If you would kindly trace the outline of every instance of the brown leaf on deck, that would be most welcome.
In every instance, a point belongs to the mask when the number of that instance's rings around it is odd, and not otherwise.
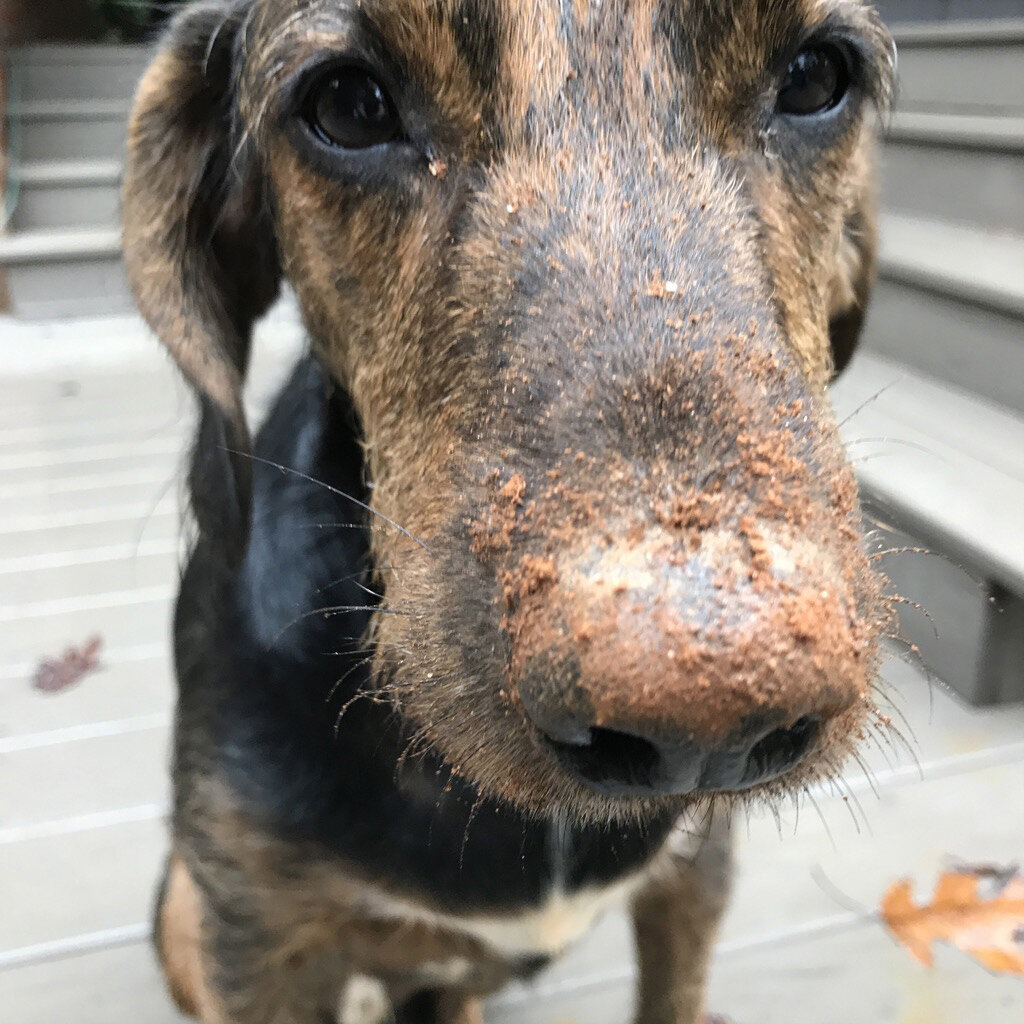
[[[1015,871],[1002,872],[989,868],[949,871],[939,878],[931,904],[918,906],[914,903],[910,881],[906,879],[894,883],[884,895],[881,908],[882,918],[892,934],[922,965],[931,966],[933,962],[932,944],[936,941],[947,942],[966,952],[993,973],[1024,975],[1024,877]],[[994,893],[989,896],[979,891],[983,880],[994,887]]]
[[[59,658],[41,660],[32,679],[32,685],[36,690],[47,693],[59,693],[77,685],[84,677],[100,669],[99,653],[103,645],[103,639],[98,636],[92,636],[81,647],[68,647]]]

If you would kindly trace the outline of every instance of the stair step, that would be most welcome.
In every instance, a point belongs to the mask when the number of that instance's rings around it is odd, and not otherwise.
[[[12,104],[8,112],[17,125],[12,148],[16,159],[23,163],[47,162],[57,160],[120,160],[124,147],[129,108],[128,101],[121,100],[44,101]]]
[[[880,558],[879,564],[891,577],[900,595],[929,611],[940,636],[916,607],[901,608],[901,628],[940,676],[977,703],[1024,698],[1024,629],[1011,629],[1024,611],[1024,419],[971,393],[930,378],[905,365],[862,352],[833,389],[833,397],[861,484],[864,501],[887,528],[883,548],[924,546],[939,557],[912,552]]]
[[[1024,18],[992,21],[924,24],[899,26],[893,31],[898,44],[900,84],[899,105],[900,110],[1024,114],[1024,71]]]
[[[132,304],[122,264],[120,231],[116,229],[93,229],[36,231],[0,237],[0,270],[4,275],[16,316],[27,319],[39,319],[106,314],[131,310]]]
[[[13,232],[92,226],[115,227],[119,220],[122,167],[117,160],[96,160],[92,161],[54,161],[24,165],[13,170],[10,178],[16,185],[18,200],[10,226]]]
[[[900,142],[914,142],[931,146],[978,149],[1020,154],[1024,154],[1024,117],[985,114],[913,111],[899,111],[892,116],[888,129],[888,139]]]
[[[1024,17],[994,16],[989,18],[945,21],[908,21],[892,24],[891,31],[901,49],[907,47],[942,46],[964,46],[1000,43],[1024,43]],[[991,6],[990,0],[983,0],[987,7]],[[1019,0],[1013,0],[1019,6]]]
[[[890,210],[1024,234],[1024,118],[911,112],[894,116],[881,159],[883,206]]]
[[[1024,237],[1004,235],[998,236],[958,225],[888,215],[881,224],[880,275],[869,311],[864,343],[871,351],[916,368],[920,372],[969,390],[1020,414],[1024,409]]]
[[[101,257],[112,254],[120,255],[121,237],[119,228],[104,229],[55,230],[28,232],[7,236],[0,236],[0,266],[11,266],[30,263],[60,262],[69,257]]]
[[[994,233],[965,226],[891,214],[883,220],[879,261],[880,272],[887,279],[934,291],[1024,319],[1024,236]]]
[[[880,437],[878,458],[868,458],[869,452],[856,450],[863,460],[856,468],[862,483],[920,536],[1018,595],[1024,594],[1024,418],[962,389],[919,373],[915,368],[867,353],[858,356],[857,369],[833,389],[855,406],[886,389],[843,428],[849,441],[862,437]]]
[[[68,45],[16,47],[11,54],[11,95],[27,102],[93,99],[126,101],[131,97],[151,55],[150,47],[141,46]]]

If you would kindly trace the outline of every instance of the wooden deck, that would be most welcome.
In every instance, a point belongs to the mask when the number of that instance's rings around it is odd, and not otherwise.
[[[177,1019],[162,990],[147,942],[149,904],[164,845],[168,791],[166,765],[172,690],[168,659],[168,620],[179,555],[180,466],[192,405],[161,353],[132,318],[121,319],[39,327],[0,321],[4,355],[0,391],[0,1019],[16,1024],[170,1024]],[[909,874],[925,894],[941,870],[955,862],[1009,864],[1024,856],[1024,707],[971,711],[902,662],[892,661],[883,674],[915,740],[917,767],[908,751],[866,750],[873,781],[852,770],[843,793],[822,792],[798,815],[753,814],[743,823],[740,881],[713,968],[711,1008],[738,1024],[1005,1024],[1024,1019],[1024,983],[992,977],[961,954],[940,947],[935,970],[924,970],[886,936],[874,914],[887,884]],[[632,955],[626,922],[613,916],[574,955],[528,990],[508,992],[491,1006],[489,1024],[624,1024],[629,1018]],[[103,670],[61,694],[43,695],[30,684],[37,662],[95,634],[103,637]],[[254,375],[253,408],[258,411],[293,347],[295,330],[285,317],[268,326]]]

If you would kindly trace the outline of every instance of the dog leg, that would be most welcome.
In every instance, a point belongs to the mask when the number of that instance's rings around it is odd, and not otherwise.
[[[343,991],[336,1024],[384,1024],[392,1019],[393,1008],[385,986],[375,979],[361,975],[354,975],[347,982]]]
[[[484,1024],[483,1007],[481,1002],[476,999],[469,999],[460,995],[441,995],[438,1004],[438,1024]]]
[[[683,848],[687,842],[674,843],[666,855],[667,861],[634,900],[633,914],[639,965],[637,1024],[701,1024],[705,1010],[705,993],[711,950],[728,897],[731,871],[731,837],[726,817],[720,814],[695,852]]]
[[[483,1007],[479,1000],[454,992],[433,992],[421,994],[402,1007],[397,1015],[396,1024],[484,1024]]]
[[[293,952],[285,956],[281,950],[265,949],[217,927],[218,915],[207,913],[202,895],[184,858],[172,854],[157,901],[155,939],[167,986],[180,1010],[204,1024],[383,1024],[391,1020],[391,1004],[384,989],[371,979],[356,975],[348,978],[337,1001],[331,995],[338,992],[337,972],[325,967],[322,954]],[[224,947],[218,955],[211,955],[210,948]]]
[[[199,894],[186,864],[179,856],[171,854],[157,900],[154,938],[169,991],[179,1009],[188,1016],[203,1017],[207,1006],[212,1002],[206,982],[202,965],[201,934],[201,907]]]

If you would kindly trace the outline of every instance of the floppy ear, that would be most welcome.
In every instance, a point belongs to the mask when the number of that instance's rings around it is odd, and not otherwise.
[[[829,314],[829,330],[834,370],[837,377],[848,365],[858,345],[864,324],[875,274],[877,240],[873,200],[864,201],[846,220],[839,251],[837,271],[831,286]]]
[[[190,477],[193,506],[201,532],[219,539],[234,562],[242,556],[247,538],[251,498],[250,440],[241,397],[253,325],[277,296],[280,266],[261,168],[251,148],[243,145],[237,110],[236,54],[248,4],[245,0],[204,0],[191,5],[175,20],[137,92],[129,133],[124,200],[124,243],[127,271],[139,308],[200,398],[201,417]]]

